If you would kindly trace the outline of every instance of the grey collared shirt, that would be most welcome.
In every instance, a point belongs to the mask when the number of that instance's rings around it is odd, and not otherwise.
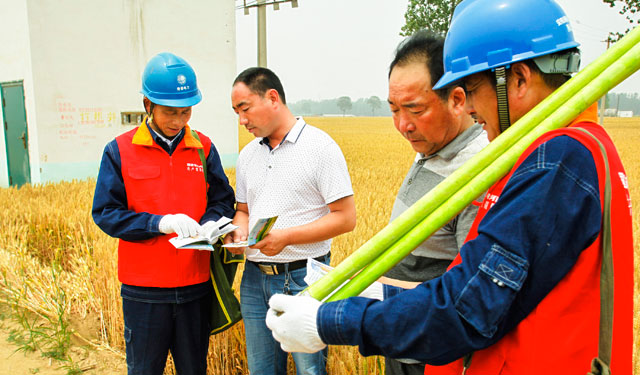
[[[486,133],[479,124],[474,124],[444,147],[434,154],[426,156],[418,153],[397,195],[391,215],[391,220],[396,218],[489,143]],[[475,218],[479,206],[471,204],[459,214],[420,245],[409,255],[388,272],[386,276],[401,280],[422,282],[438,276],[443,273],[457,254],[464,241]],[[482,201],[482,196],[477,198],[478,203]]]

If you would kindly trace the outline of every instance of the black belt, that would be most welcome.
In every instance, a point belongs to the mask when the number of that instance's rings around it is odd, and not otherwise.
[[[254,264],[259,268],[262,273],[269,275],[277,275],[283,273],[285,270],[285,266],[288,265],[288,270],[291,271],[306,267],[307,263],[307,259],[303,259],[299,260],[286,263],[268,263],[247,261]],[[325,258],[330,256],[330,252],[325,255],[323,255],[313,259],[320,262],[324,262]]]

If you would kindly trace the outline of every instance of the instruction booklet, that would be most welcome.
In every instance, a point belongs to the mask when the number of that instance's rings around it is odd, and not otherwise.
[[[249,234],[247,241],[235,242],[222,245],[224,247],[236,248],[252,246],[261,240],[266,236],[273,226],[278,216],[273,216],[275,217],[257,219],[258,220],[252,228]]]
[[[182,238],[176,237],[169,239],[169,242],[179,249],[193,249],[214,251],[213,245],[218,239],[218,238],[238,228],[239,227],[231,223],[232,219],[223,216],[212,225],[210,224],[205,224],[207,228],[204,234],[193,237]]]

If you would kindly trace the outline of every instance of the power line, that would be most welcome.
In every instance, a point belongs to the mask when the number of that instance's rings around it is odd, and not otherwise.
[[[604,34],[605,35],[609,35],[609,33],[607,32],[597,32],[592,30],[579,28],[574,28],[573,32],[578,33],[579,33],[583,35],[587,35],[596,38],[602,38]]]
[[[572,18],[570,18],[573,23],[577,25],[583,26],[592,29],[599,31],[598,32],[608,33],[611,31],[602,28],[600,27],[594,26],[583,22],[578,19]]]
[[[257,6],[257,1],[252,1],[254,2],[247,3],[246,0],[236,0],[236,2],[241,1],[242,1],[242,5],[238,5],[236,6],[236,10],[243,9],[247,7]]]
[[[242,0],[243,4],[236,6],[236,10],[244,9],[245,15],[249,14],[249,9],[254,7],[258,8],[271,5],[274,7],[274,10],[279,10],[280,4],[289,2],[292,4],[292,8],[298,8],[298,0],[273,0],[269,2],[256,0],[252,1]]]
[[[606,38],[608,36],[604,36],[600,35],[599,36],[583,34],[581,33],[576,33],[576,39],[583,40],[587,40],[595,42],[599,42],[603,41],[602,37]]]

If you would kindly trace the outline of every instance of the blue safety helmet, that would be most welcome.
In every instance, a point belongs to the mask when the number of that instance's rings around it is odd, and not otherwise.
[[[202,98],[201,93],[198,87],[195,73],[191,66],[183,59],[171,53],[164,52],[155,56],[147,63],[142,76],[142,88],[141,93],[150,100],[154,104],[172,107],[190,107],[200,102]]]
[[[464,0],[455,9],[449,31],[446,36],[444,48],[444,63],[445,73],[432,89],[439,89],[445,87],[475,73],[503,66],[507,67],[512,63],[538,57],[573,48],[580,44],[575,41],[568,18],[559,5],[553,0]],[[572,65],[567,73],[578,70],[575,59],[567,62]],[[552,73],[564,73],[559,70]]]

